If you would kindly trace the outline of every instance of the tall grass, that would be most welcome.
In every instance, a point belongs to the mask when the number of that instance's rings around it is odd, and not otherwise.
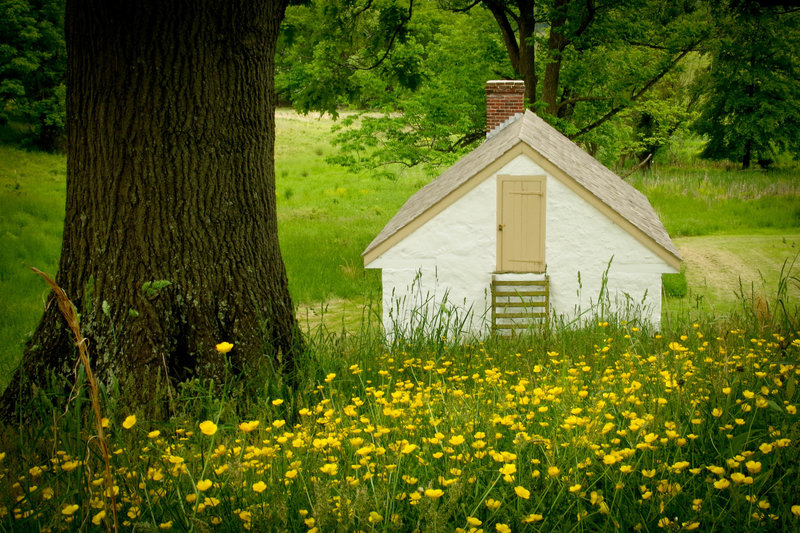
[[[630,183],[646,195],[657,210],[667,230],[673,237],[718,234],[729,234],[797,231],[800,226],[800,175],[796,169],[764,172],[756,170],[738,171],[713,168],[700,168],[696,169],[673,167],[637,174],[629,178]]]
[[[309,339],[311,350],[299,388],[292,389],[266,370],[249,384],[226,384],[218,395],[207,383],[191,382],[181,387],[180,410],[170,421],[150,421],[120,405],[107,411],[115,491],[123,527],[136,530],[219,531],[460,531],[747,530],[793,530],[800,526],[797,389],[800,372],[800,338],[779,321],[766,323],[744,313],[727,321],[673,322],[671,330],[657,333],[602,315],[581,328],[556,328],[534,337],[444,338],[412,335],[389,342],[367,321],[356,334],[336,335],[321,326]],[[27,407],[46,423],[4,431],[0,454],[0,523],[4,529],[79,531],[94,525],[109,527],[111,512],[103,497],[102,459],[90,451],[91,432],[84,423],[87,400],[79,395],[65,414],[42,397]]]

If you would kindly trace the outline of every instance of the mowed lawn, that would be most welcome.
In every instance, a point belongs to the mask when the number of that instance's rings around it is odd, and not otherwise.
[[[356,328],[365,319],[380,316],[380,273],[363,269],[361,252],[408,197],[434,177],[416,169],[399,171],[388,179],[385,170],[352,172],[326,163],[326,157],[333,153],[330,117],[302,116],[286,109],[277,112],[276,179],[280,240],[299,317],[305,329],[312,329],[324,322],[331,330]],[[775,293],[782,266],[796,257],[800,236],[800,173],[796,171],[757,172],[673,168],[630,177],[631,183],[649,196],[684,257],[689,295],[667,302],[672,313],[689,308],[717,313],[728,312],[736,306],[739,282],[768,299]],[[31,265],[54,274],[59,254],[66,174],[64,157],[0,147],[0,358],[0,370],[5,376],[16,365],[25,341],[35,327],[47,292],[42,281],[28,270]]]
[[[674,241],[682,256],[690,293],[682,304],[686,306],[698,306],[713,313],[728,313],[741,304],[742,297],[747,300],[762,300],[772,307],[783,272],[789,297],[794,302],[800,302],[800,257],[800,232],[781,234],[718,235],[694,237],[677,237]],[[791,280],[790,273],[796,278]]]

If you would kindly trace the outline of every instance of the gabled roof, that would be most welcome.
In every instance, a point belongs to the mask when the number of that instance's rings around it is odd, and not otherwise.
[[[522,153],[533,155],[536,163],[566,182],[584,196],[631,232],[671,265],[678,268],[680,255],[655,211],[645,196],[532,112],[527,110],[521,117],[506,126],[464,157],[411,197],[368,246],[363,254],[366,265],[403,237],[402,230],[410,225],[418,225],[439,212],[436,207],[497,160],[508,154],[513,155],[522,147]]]

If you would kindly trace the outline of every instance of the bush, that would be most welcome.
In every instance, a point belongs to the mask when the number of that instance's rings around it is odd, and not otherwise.
[[[688,292],[688,285],[685,274],[683,268],[680,273],[674,274],[662,274],[662,283],[664,288],[665,294],[669,297],[682,298],[686,296]]]

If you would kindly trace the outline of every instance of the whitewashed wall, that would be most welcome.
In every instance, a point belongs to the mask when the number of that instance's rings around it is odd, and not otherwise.
[[[423,324],[436,331],[441,324],[431,323],[431,316],[443,318],[460,329],[477,333],[487,331],[490,325],[490,283],[496,267],[497,183],[494,174],[372,262],[367,268],[382,268],[384,328],[391,336],[398,325],[406,330]],[[625,231],[524,155],[516,158],[497,173],[507,175],[547,175],[546,194],[546,260],[551,292],[551,313],[567,320],[589,318],[599,298],[604,275],[607,269],[607,300],[620,312],[628,305],[635,306],[645,319],[659,327],[661,304],[661,273],[676,271]],[[443,305],[450,312],[443,314],[439,312]]]

